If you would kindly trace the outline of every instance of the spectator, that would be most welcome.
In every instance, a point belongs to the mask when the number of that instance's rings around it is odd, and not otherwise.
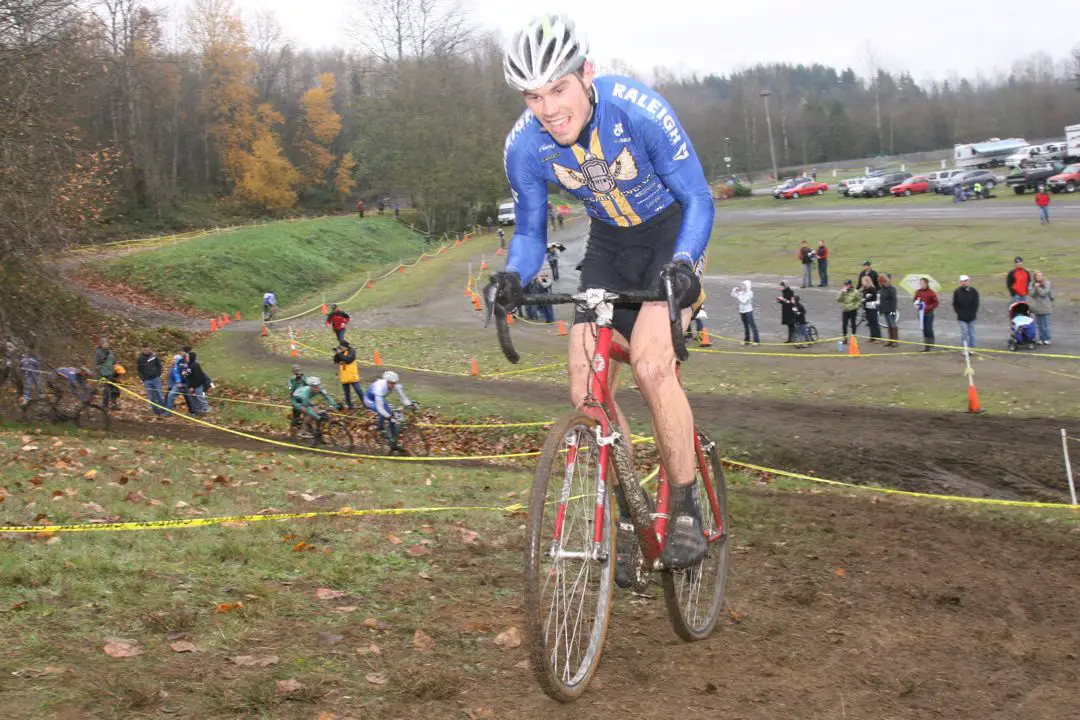
[[[786,343],[794,343],[795,331],[794,300],[795,295],[792,289],[784,281],[780,282],[781,292],[781,296],[775,300],[781,304],[782,319],[782,324],[788,328],[788,337]]]
[[[38,383],[42,372],[40,358],[28,350],[20,356],[19,362],[23,375],[22,402],[24,405],[30,401],[33,394],[40,397],[42,392],[42,386]]]
[[[162,380],[163,366],[161,361],[153,352],[150,345],[147,343],[142,346],[142,351],[137,360],[137,371],[151,404],[151,409],[154,414],[160,416],[167,414],[164,408],[164,399],[162,391]]]
[[[379,200],[377,207],[379,215],[382,215],[384,211],[385,207],[385,203],[383,200]]]
[[[803,268],[801,288],[812,287],[812,263],[816,253],[809,248],[806,240],[802,240],[798,255]]]
[[[960,328],[961,344],[973,349],[976,347],[976,337],[975,324],[980,300],[978,291],[970,285],[970,277],[962,274],[959,278],[959,287],[954,290],[952,302]]]
[[[881,273],[879,277],[878,306],[879,319],[884,321],[888,333],[889,341],[885,347],[898,347],[898,330],[897,293],[896,289],[891,283],[891,277],[886,273]]]
[[[400,215],[400,204],[395,201],[393,207],[394,215],[395,219],[399,219]]]
[[[187,371],[186,354],[182,351],[174,356],[172,367],[169,374],[169,390],[166,400],[165,405],[168,410],[172,410],[177,396],[183,394],[189,413],[193,411],[194,403],[186,382]]]
[[[1036,270],[1030,291],[1030,295],[1032,299],[1032,309],[1035,318],[1039,343],[1048,347],[1051,343],[1051,315],[1054,298],[1050,281],[1046,279],[1044,273]]]
[[[752,284],[750,280],[744,280],[741,286],[732,287],[731,294],[738,301],[738,308],[744,329],[744,338],[743,345],[751,345],[751,333],[754,346],[759,345],[760,339],[753,313],[753,299]]]
[[[206,397],[206,393],[212,386],[209,376],[205,373],[197,359],[197,353],[189,350],[187,354],[187,373],[186,382],[193,404],[189,405],[189,411],[191,415],[198,416],[206,414],[210,409]]]
[[[819,240],[819,245],[815,253],[817,261],[820,287],[828,287],[828,250],[823,240]]]
[[[692,316],[690,324],[687,329],[687,337],[695,337],[701,347],[711,347],[711,343],[705,333],[706,329],[705,322],[708,318],[707,312],[703,303]]]
[[[346,313],[338,308],[337,304],[332,304],[330,313],[326,317],[325,324],[331,327],[335,334],[339,345],[345,343],[345,332],[351,317]]]
[[[553,204],[549,201],[547,205],[548,217],[552,231],[556,230],[556,219],[555,212]]]
[[[918,281],[920,286],[915,295],[914,304],[920,316],[920,325],[922,329],[925,346],[922,352],[930,352],[935,341],[933,322],[934,322],[934,313],[939,304],[938,295],[929,287],[929,278],[923,277]]]
[[[102,407],[107,411],[114,405],[119,392],[111,383],[115,381],[117,360],[115,355],[109,346],[109,342],[106,337],[102,337],[93,357],[93,371],[102,384]]]
[[[1009,272],[1006,279],[1007,288],[1013,302],[1028,302],[1028,290],[1032,279],[1029,273],[1023,266],[1023,261],[1021,257],[1017,256],[1014,260],[1014,269]]]
[[[875,289],[879,289],[879,277],[877,272],[872,269],[871,262],[868,260],[863,263],[863,269],[856,278],[856,285],[859,289],[863,287],[862,280],[864,276],[869,276]]]
[[[1049,213],[1050,196],[1046,191],[1045,186],[1039,186],[1038,190],[1035,196],[1035,203],[1039,210],[1040,214],[1040,224],[1050,224]]]
[[[554,281],[560,280],[559,267],[558,248],[553,245],[549,245],[547,249],[547,254],[546,256],[549,267],[551,271],[551,276]]]
[[[489,233],[493,228],[493,219],[489,214],[485,219],[485,225]]]
[[[842,310],[842,332],[844,345],[848,342],[848,330],[849,324],[851,336],[855,334],[857,326],[857,318],[858,312],[861,302],[861,297],[858,291],[856,291],[851,280],[846,280],[843,288],[837,296],[837,302],[841,304]]]
[[[338,367],[339,380],[341,384],[346,406],[349,410],[353,410],[354,406],[351,397],[351,392],[355,392],[359,403],[363,402],[364,389],[360,381],[359,366],[355,350],[347,343],[341,343],[335,350],[333,361]]]
[[[355,207],[358,213],[358,218],[361,219],[364,217],[364,200],[358,200]]]
[[[500,227],[497,234],[499,241],[499,245],[500,249],[505,249],[505,233],[501,227]]]
[[[550,293],[553,282],[547,273],[541,272],[538,276],[536,282],[536,289],[539,294],[545,294]],[[538,308],[539,312],[543,317],[545,322],[550,324],[554,322],[554,311],[552,305],[540,305]]]
[[[860,297],[869,329],[870,337],[870,342],[877,342],[881,337],[880,327],[878,314],[879,302],[879,291],[874,285],[869,275],[863,275],[860,290]]]

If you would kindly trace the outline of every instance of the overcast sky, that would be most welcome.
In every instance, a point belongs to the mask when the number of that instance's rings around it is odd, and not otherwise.
[[[1014,61],[1041,50],[1060,62],[1080,40],[1080,10],[1073,0],[1030,6],[1010,0],[984,0],[892,3],[870,0],[827,0],[818,3],[795,0],[594,0],[590,2],[561,0],[545,3],[515,3],[504,0],[461,0],[478,24],[506,34],[532,15],[547,8],[569,10],[588,31],[594,54],[600,58],[620,58],[645,74],[660,64],[678,72],[727,73],[742,66],[771,62],[820,63],[867,74],[867,44],[872,44],[880,65],[893,72],[908,70],[918,82],[945,78],[954,73],[973,78],[978,71],[991,78],[996,71],[1007,72]],[[348,20],[362,4],[357,0],[235,0],[247,20],[260,7],[274,10],[288,35],[302,47],[350,47]]]

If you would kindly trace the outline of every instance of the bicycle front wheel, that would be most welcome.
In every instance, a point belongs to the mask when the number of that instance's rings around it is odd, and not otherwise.
[[[334,420],[323,423],[321,428],[322,440],[326,445],[330,449],[341,452],[352,452],[354,448],[354,444],[351,434],[345,425],[339,421]]]
[[[701,452],[698,458],[697,476],[698,502],[709,549],[700,564],[686,570],[666,571],[662,574],[665,598],[670,620],[677,635],[685,641],[703,640],[711,634],[723,609],[729,554],[728,510],[724,471],[715,445],[706,434],[698,430]]]
[[[78,427],[90,430],[108,431],[110,422],[109,413],[100,406],[95,404],[85,404],[80,407],[75,416],[75,422]]]
[[[583,694],[597,669],[608,629],[614,586],[615,541],[614,507],[606,488],[599,487],[600,457],[596,433],[597,422],[581,412],[566,415],[551,428],[539,460],[529,502],[528,540],[525,550],[525,591],[526,627],[531,653],[531,665],[544,692],[559,702],[571,702]]]

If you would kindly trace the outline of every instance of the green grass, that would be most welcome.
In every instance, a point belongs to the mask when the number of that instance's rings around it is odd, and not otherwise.
[[[274,289],[282,308],[286,308],[312,292],[312,288],[337,282],[360,271],[415,259],[425,247],[423,238],[390,218],[375,218],[333,217],[292,222],[284,221],[240,230],[218,236],[203,237],[177,245],[127,255],[106,263],[102,269],[104,276],[194,308],[211,312],[232,312],[239,310],[249,318],[261,313],[261,298],[264,291]]]
[[[958,274],[969,274],[976,284],[983,283],[990,288],[1002,285],[1016,253],[1022,253],[1030,270],[1043,270],[1055,284],[1061,280],[1080,277],[1080,258],[1075,251],[1080,239],[1080,228],[1065,224],[1042,228],[1033,221],[1009,220],[988,221],[962,220],[898,221],[894,223],[862,223],[855,221],[768,223],[754,222],[725,224],[721,214],[711,255],[717,260],[715,266],[730,272],[788,275],[797,271],[796,253],[801,241],[806,240],[814,247],[822,238],[830,249],[830,276],[837,278],[855,277],[864,259],[870,258],[878,272],[887,271],[898,279],[909,273],[929,274],[947,287]]]

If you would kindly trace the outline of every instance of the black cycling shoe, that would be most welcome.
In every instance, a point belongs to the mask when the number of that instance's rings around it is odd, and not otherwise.
[[[618,528],[616,542],[616,553],[615,582],[618,587],[625,589],[631,588],[635,584],[636,578],[636,563],[638,542],[634,526],[630,518],[620,516],[618,523]]]
[[[696,481],[687,486],[672,486],[672,506],[674,510],[668,527],[666,540],[660,559],[667,568],[675,570],[682,570],[690,568],[701,562],[707,552],[708,546],[703,529],[703,525],[697,505],[696,496]]]

